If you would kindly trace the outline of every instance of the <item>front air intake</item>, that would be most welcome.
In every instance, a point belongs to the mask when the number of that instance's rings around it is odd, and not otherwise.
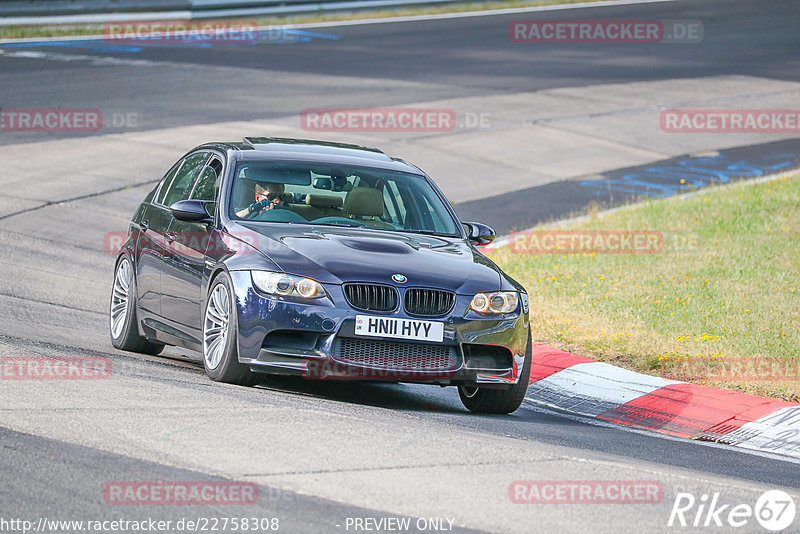
[[[452,370],[458,366],[457,347],[438,344],[432,344],[397,342],[349,338],[335,338],[332,349],[332,356],[339,361],[367,367],[390,369],[398,371],[437,371]]]

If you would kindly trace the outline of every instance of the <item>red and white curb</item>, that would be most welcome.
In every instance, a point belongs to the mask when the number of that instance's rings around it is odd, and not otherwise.
[[[529,400],[578,414],[606,421],[675,436],[714,442],[765,452],[800,458],[800,404],[641,374],[554,348],[543,344],[534,343],[530,382],[527,394]]]

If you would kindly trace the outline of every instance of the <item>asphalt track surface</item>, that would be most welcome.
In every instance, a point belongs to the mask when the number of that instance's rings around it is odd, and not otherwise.
[[[197,354],[172,348],[162,359],[113,351],[107,338],[105,311],[114,260],[97,247],[104,229],[119,228],[151,185],[109,192],[95,195],[8,216],[0,220],[0,355],[108,356],[113,363],[113,379],[89,383],[0,383],[0,518],[102,519],[107,518],[237,516],[281,517],[284,532],[343,532],[346,517],[451,517],[458,526],[485,531],[518,532],[556,529],[566,532],[664,531],[677,491],[720,492],[727,503],[753,502],[761,492],[780,486],[798,496],[800,470],[796,462],[604,425],[527,403],[510,417],[480,417],[465,413],[454,389],[404,385],[317,383],[271,379],[251,389],[215,384],[205,378]],[[725,1],[664,3],[547,13],[547,17],[701,19],[705,26],[705,42],[694,47],[543,46],[534,54],[509,43],[504,28],[521,15],[327,28],[318,31],[339,37],[292,45],[266,44],[243,48],[149,48],[123,57],[150,62],[100,71],[88,61],[49,61],[0,56],[0,103],[4,107],[95,107],[141,113],[140,130],[297,113],[309,107],[387,106],[464,95],[493,95],[544,88],[736,73],[797,81],[800,76],[799,10],[793,1],[749,2]],[[259,484],[261,498],[255,507],[113,507],[103,502],[102,487],[111,480],[249,480]],[[514,505],[506,493],[512,480],[660,480],[666,490],[659,505]],[[63,136],[30,136],[0,136],[4,146]],[[86,48],[67,52],[100,57],[122,57],[122,53]],[[351,77],[351,83],[331,88],[322,81],[330,75]],[[13,172],[24,173],[25,144]],[[60,46],[23,49],[66,54]],[[84,151],[91,159],[93,135],[86,135]],[[122,185],[147,181],[137,176]],[[751,523],[746,531],[764,531]]]
[[[254,46],[174,47],[142,47],[140,52],[109,52],[114,45],[101,42],[72,46],[5,48],[6,53],[40,51],[105,57],[146,62],[132,68],[106,68],[99,80],[96,67],[87,61],[34,61],[24,58],[4,58],[2,64],[2,108],[48,107],[57,99],[59,107],[93,108],[138,113],[142,130],[180,125],[296,115],[310,107],[376,107],[462,96],[493,95],[545,89],[613,83],[734,74],[800,81],[800,39],[796,30],[800,17],[796,4],[790,0],[777,0],[766,5],[758,1],[716,0],[699,2],[673,2],[499,16],[322,28],[312,31],[323,36],[298,44],[268,43]],[[516,19],[573,19],[578,18],[702,20],[705,40],[698,44],[606,44],[536,44],[534,48],[509,41],[507,25]],[[353,78],[347,84],[334,86],[325,83],[328,76]]]
[[[635,203],[650,198],[660,198],[693,191],[688,182],[685,187],[675,186],[676,172],[688,181],[697,180],[696,190],[722,178],[727,183],[754,178],[753,169],[771,175],[800,168],[800,139],[788,139],[781,141],[736,147],[719,151],[712,157],[687,155],[642,165],[605,172],[590,180],[569,179],[552,182],[486,198],[460,203],[455,207],[462,221],[480,220],[490,224],[499,235],[506,235],[512,232],[531,228],[538,224],[567,220],[572,215],[584,215],[587,206],[593,205],[597,209],[609,209]],[[728,165],[738,161],[748,162],[748,167],[731,171]]]

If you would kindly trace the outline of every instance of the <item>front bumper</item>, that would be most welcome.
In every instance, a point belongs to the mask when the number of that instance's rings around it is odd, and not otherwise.
[[[407,315],[402,308],[395,313],[376,315],[443,322],[445,339],[440,343],[410,341],[387,338],[356,336],[354,332],[355,315],[373,315],[353,309],[347,302],[340,285],[324,285],[330,298],[302,301],[285,298],[269,297],[254,289],[249,271],[231,271],[237,306],[239,361],[250,366],[254,372],[300,376],[310,379],[337,380],[371,380],[427,383],[445,385],[480,385],[484,387],[505,388],[517,383],[524,362],[529,326],[527,314],[518,308],[516,312],[498,316],[483,316],[469,309],[471,296],[458,295],[452,313],[442,317],[415,317]]]

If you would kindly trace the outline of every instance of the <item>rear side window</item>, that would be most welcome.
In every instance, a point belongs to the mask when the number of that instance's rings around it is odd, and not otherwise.
[[[168,207],[177,201],[187,199],[191,191],[190,187],[208,157],[208,152],[200,152],[189,155],[185,158],[180,168],[168,182],[164,184],[159,200],[161,204]]]

